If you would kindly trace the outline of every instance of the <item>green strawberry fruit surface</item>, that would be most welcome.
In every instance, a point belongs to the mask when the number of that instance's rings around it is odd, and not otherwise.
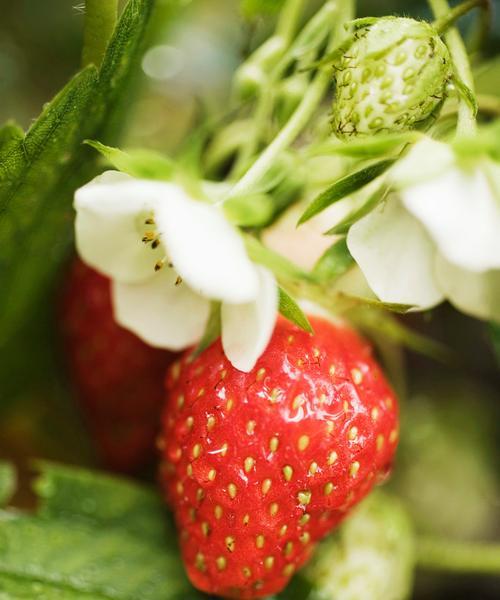
[[[446,86],[451,76],[451,62],[447,48],[431,24],[407,18],[387,17],[380,19],[361,19],[353,23],[355,28],[352,39],[335,65],[336,96],[333,107],[333,126],[335,134],[341,138],[359,135],[371,135],[381,132],[403,131],[424,125],[439,109],[445,97]]]

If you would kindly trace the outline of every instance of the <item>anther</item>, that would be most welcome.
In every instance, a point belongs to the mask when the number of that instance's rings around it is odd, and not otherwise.
[[[155,263],[154,268],[155,272],[156,272],[162,269],[165,263],[165,259],[160,259]]]

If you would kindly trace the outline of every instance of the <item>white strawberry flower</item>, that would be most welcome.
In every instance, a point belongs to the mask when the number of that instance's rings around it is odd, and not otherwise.
[[[247,255],[242,238],[215,205],[194,198],[182,187],[174,183],[136,179],[115,171],[108,171],[76,191],[75,198],[76,220],[75,225],[77,250],[84,261],[111,279],[115,317],[119,323],[136,334],[151,345],[177,351],[197,343],[203,335],[209,317],[211,301],[221,301],[222,342],[225,353],[234,366],[243,371],[250,371],[268,343],[273,331],[277,315],[278,295],[276,280],[269,271],[252,263]]]
[[[421,309],[429,308],[447,299],[459,309],[475,317],[500,321],[500,164],[484,157],[471,162],[460,162],[450,145],[426,138],[417,144],[392,170],[390,176],[396,192],[369,214],[352,226],[347,237],[349,250],[360,267],[374,293],[384,302],[409,304]]]

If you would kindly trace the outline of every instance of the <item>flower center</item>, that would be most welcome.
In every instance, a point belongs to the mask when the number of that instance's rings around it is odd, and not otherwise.
[[[151,250],[155,250],[160,246],[161,240],[160,242],[161,235],[156,228],[156,224],[155,220],[153,216],[149,216],[149,217],[145,219],[144,224],[146,227],[142,234],[141,240],[144,244],[150,246]],[[154,271],[157,272],[163,268],[166,263],[169,267],[173,267],[172,263],[167,263],[167,259],[166,255],[158,260],[154,264]]]
[[[160,242],[161,234],[157,230],[155,220],[153,216],[150,216],[143,221],[146,228],[143,232],[141,240],[145,245],[149,245],[152,250],[156,250],[160,245],[161,241]],[[165,255],[154,263],[154,271],[157,272],[161,270],[165,265],[169,268],[174,268],[173,262],[167,260],[167,256]],[[179,286],[183,281],[182,276],[177,276],[174,285]]]

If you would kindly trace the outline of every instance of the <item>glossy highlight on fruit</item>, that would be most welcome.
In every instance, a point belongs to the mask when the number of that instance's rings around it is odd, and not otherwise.
[[[163,419],[163,462],[160,475],[167,499],[174,512],[180,536],[183,559],[191,582],[202,591],[228,598],[258,598],[278,592],[286,585],[293,573],[308,560],[316,542],[337,525],[374,485],[385,478],[390,468],[398,439],[398,411],[396,398],[373,357],[370,346],[348,326],[313,317],[314,336],[283,319],[279,320],[269,345],[250,374],[233,369],[224,355],[219,341],[195,358],[188,352],[170,368],[167,378],[168,399]]]

